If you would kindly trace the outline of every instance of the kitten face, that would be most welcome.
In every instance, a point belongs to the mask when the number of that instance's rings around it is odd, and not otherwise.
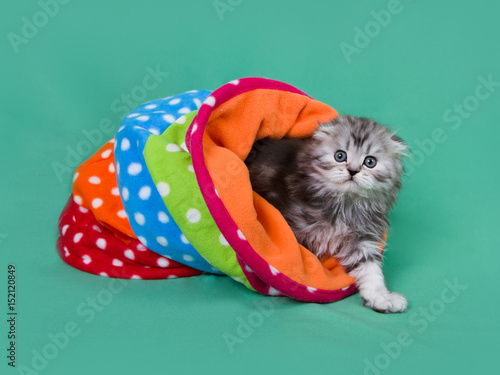
[[[309,157],[318,163],[312,163],[315,167],[315,173],[319,173],[324,186],[337,191],[365,195],[369,192],[388,192],[395,189],[399,190],[401,183],[400,178],[402,171],[401,157],[407,148],[405,144],[388,129],[370,119],[347,116],[339,116],[333,122],[322,124],[310,140],[309,147],[306,148]]]

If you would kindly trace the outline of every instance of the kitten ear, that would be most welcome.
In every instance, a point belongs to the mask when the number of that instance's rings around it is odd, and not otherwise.
[[[338,123],[337,120],[338,116],[337,118],[331,120],[327,122],[323,122],[323,123],[318,121],[318,130],[324,129],[328,129],[334,126]]]
[[[335,124],[334,123],[335,120],[332,120],[328,122],[319,122],[318,120],[318,126],[316,130],[312,135],[311,139],[314,139],[319,140],[327,138],[331,133],[331,131]]]
[[[409,150],[409,148],[405,142],[398,136],[394,133],[393,132],[390,139],[396,150],[399,154],[406,156],[408,156],[407,152],[405,152]]]

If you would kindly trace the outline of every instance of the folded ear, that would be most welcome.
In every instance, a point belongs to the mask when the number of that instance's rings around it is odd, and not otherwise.
[[[317,139],[321,139],[326,137],[330,137],[333,133],[336,126],[340,124],[342,120],[342,118],[339,114],[338,116],[334,118],[327,122],[318,122],[318,127],[316,131],[312,134],[312,138]]]
[[[408,145],[398,136],[394,133],[393,133],[390,138],[397,152],[402,155],[407,156],[408,156],[407,152],[409,149]]]

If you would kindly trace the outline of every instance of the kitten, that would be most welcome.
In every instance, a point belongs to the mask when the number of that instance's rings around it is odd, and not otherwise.
[[[384,313],[404,312],[408,306],[404,296],[391,292],[386,288],[381,268],[379,245],[388,226],[388,213],[395,202],[402,184],[401,179],[403,168],[401,159],[407,149],[403,141],[387,128],[369,119],[349,116],[339,116],[334,121],[320,125],[317,131],[308,139],[263,139],[256,142],[245,162],[249,170],[252,188],[280,211],[290,226],[299,242],[320,258],[325,254],[335,256],[350,275],[354,277],[365,306]]]

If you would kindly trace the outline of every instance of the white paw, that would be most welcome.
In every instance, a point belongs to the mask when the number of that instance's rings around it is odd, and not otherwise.
[[[364,305],[378,312],[385,313],[401,313],[406,311],[408,303],[406,299],[403,295],[396,293],[387,291],[382,293],[379,292],[362,295],[362,297],[364,300]]]

